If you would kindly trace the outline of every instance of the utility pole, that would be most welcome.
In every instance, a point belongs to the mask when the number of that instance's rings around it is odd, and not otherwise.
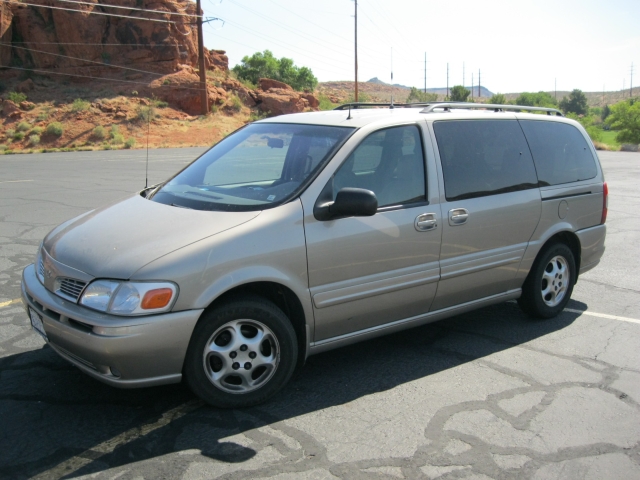
[[[425,50],[424,59],[424,92],[426,95],[427,85],[427,55]]]
[[[632,62],[630,72],[630,98],[632,97],[633,79],[633,71],[634,67]]]
[[[203,13],[201,9],[201,0],[196,0],[197,21],[198,43],[199,73],[200,78],[201,100],[201,111],[202,115],[207,115],[208,111],[208,96],[206,82],[206,73],[204,53],[203,36],[202,17]]]
[[[479,73],[478,90],[478,98],[481,98],[481,73],[479,68]]]
[[[474,74],[472,71],[472,80],[471,97],[472,102],[474,98],[473,99],[474,83]]]
[[[467,88],[465,86],[465,62],[463,62],[463,80],[462,84],[463,88]]]
[[[554,78],[554,97],[557,101],[557,78]]]
[[[447,63],[447,100],[449,100],[449,63]]]
[[[355,30],[355,98],[355,102],[358,102],[358,60],[357,37],[357,0],[354,0],[355,6],[355,14],[354,18],[355,26],[354,32]]]

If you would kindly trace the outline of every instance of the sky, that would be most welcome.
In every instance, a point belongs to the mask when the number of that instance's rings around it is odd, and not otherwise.
[[[481,84],[494,93],[533,91],[566,91],[576,88],[586,91],[614,91],[629,87],[633,62],[634,85],[640,85],[640,0],[358,0],[358,81],[365,81],[376,77],[390,84],[393,69],[393,83],[424,88],[426,52],[426,88],[447,87],[447,64],[449,64],[449,86],[461,84],[477,85],[480,70]],[[277,58],[290,57],[297,66],[308,66],[320,82],[354,79],[355,4],[353,0],[201,0],[205,17],[220,18],[204,25],[204,43],[207,48],[226,50],[231,68],[245,57],[269,49]]]

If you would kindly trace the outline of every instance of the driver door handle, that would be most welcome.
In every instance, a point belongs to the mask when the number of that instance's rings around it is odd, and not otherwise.
[[[437,228],[437,221],[435,213],[426,213],[418,216],[415,221],[415,229],[418,231],[426,231],[433,230]]]

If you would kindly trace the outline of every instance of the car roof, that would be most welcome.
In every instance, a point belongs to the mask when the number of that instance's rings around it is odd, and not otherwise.
[[[371,124],[391,124],[415,122],[426,120],[432,121],[441,120],[482,119],[526,119],[546,121],[555,121],[575,123],[565,117],[508,111],[457,109],[453,108],[449,111],[440,111],[424,112],[424,106],[408,108],[360,108],[289,114],[283,115],[262,120],[258,123],[289,123],[315,125],[349,127],[359,128]]]

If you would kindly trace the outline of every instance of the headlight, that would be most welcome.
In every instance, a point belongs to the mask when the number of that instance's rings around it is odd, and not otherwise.
[[[123,282],[111,280],[95,280],[84,291],[79,303],[89,308],[118,315],[140,315],[165,312],[170,309],[177,295],[177,288],[175,284],[167,282]]]

